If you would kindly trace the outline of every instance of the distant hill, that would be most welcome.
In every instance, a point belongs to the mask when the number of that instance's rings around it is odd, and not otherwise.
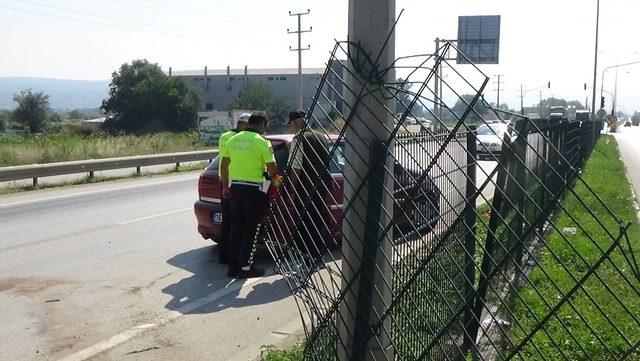
[[[49,96],[50,106],[55,109],[96,108],[100,106],[102,101],[108,94],[108,89],[109,81],[97,81],[75,80],[23,77],[0,77],[0,108],[9,109],[14,107],[13,96],[22,90],[29,89],[43,92]]]

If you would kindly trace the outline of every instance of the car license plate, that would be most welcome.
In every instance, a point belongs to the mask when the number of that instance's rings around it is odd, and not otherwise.
[[[212,223],[222,223],[222,213],[218,212],[213,212],[211,217],[212,219]]]

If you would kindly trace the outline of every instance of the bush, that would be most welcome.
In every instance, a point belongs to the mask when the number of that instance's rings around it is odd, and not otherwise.
[[[6,114],[0,114],[0,135],[3,134],[6,128],[7,122],[7,118]]]

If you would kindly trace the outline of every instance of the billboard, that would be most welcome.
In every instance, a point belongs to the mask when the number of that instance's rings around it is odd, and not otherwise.
[[[458,50],[457,64],[467,64],[469,61],[462,56],[463,53],[469,59],[471,63],[478,64],[498,64],[499,59],[500,22],[501,18],[499,14],[494,16],[460,16],[458,26],[458,36],[457,40],[458,46]]]

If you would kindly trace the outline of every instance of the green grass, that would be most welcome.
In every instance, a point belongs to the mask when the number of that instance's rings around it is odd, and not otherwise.
[[[640,253],[640,227],[633,204],[631,189],[614,138],[610,136],[603,136],[587,163],[583,176],[586,182],[611,210],[618,219],[611,216],[584,184],[578,182],[575,188],[576,195],[568,194],[562,202],[568,212],[559,214],[555,222],[559,229],[581,225],[585,230],[578,230],[576,235],[566,235],[568,242],[557,232],[552,232],[538,258],[539,264],[529,276],[534,285],[525,287],[520,292],[523,298],[514,302],[516,318],[522,322],[525,330],[513,326],[511,332],[511,340],[520,340],[537,324],[533,317],[544,318],[561,299],[560,291],[564,295],[577,283],[574,279],[580,279],[589,268],[578,255],[582,256],[591,265],[597,261],[614,240],[606,231],[618,236],[620,225],[618,218],[623,223],[632,222],[628,235],[637,258]],[[521,357],[525,359],[536,359],[542,356],[532,347],[533,342],[548,359],[561,358],[551,339],[560,345],[568,358],[572,360],[607,360],[619,357],[630,348],[623,338],[638,343],[640,327],[633,317],[640,318],[640,298],[633,288],[640,289],[640,280],[632,276],[631,269],[619,248],[598,268],[597,273],[605,284],[593,276],[587,279],[583,290],[578,291],[570,300],[576,310],[566,303],[559,309],[558,318],[553,318],[543,327],[549,334],[539,331],[522,351]],[[597,308],[596,303],[616,326],[611,325]],[[640,354],[635,354],[629,359],[640,360]],[[614,264],[623,270],[623,275],[616,271]],[[595,213],[597,219],[590,215],[589,211]],[[576,221],[569,218],[568,213],[573,215]],[[579,198],[587,205],[581,205]],[[615,300],[614,293],[621,301]],[[552,255],[558,255],[559,260]],[[557,284],[560,290],[553,286]]]
[[[297,344],[288,350],[279,350],[276,346],[272,345],[261,346],[261,361],[303,361],[303,356],[304,346],[301,344]]]
[[[36,186],[31,185],[17,186],[0,187],[0,195],[24,192],[37,190],[77,185],[101,183],[116,180],[139,178],[165,174],[188,172],[196,171],[204,169],[208,162],[198,162],[189,165],[171,168],[156,172],[142,172],[140,175],[136,174],[125,176],[98,176],[91,178],[85,178],[55,183],[47,183],[39,184]]]
[[[61,133],[47,135],[40,137],[10,137],[0,136],[0,167],[9,166],[93,159],[173,152],[191,151],[205,149],[206,147],[198,142],[197,133],[159,133],[151,135],[137,136],[113,136],[105,134],[93,134],[88,136]]]

